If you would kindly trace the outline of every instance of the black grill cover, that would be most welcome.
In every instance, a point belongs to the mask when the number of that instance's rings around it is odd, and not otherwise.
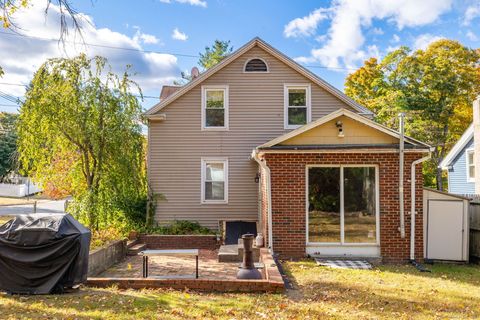
[[[90,231],[68,214],[38,214],[17,216],[2,226],[0,226],[0,290],[15,294],[39,294],[62,293],[65,288],[70,288],[85,281],[87,277],[88,267],[89,248],[91,235]]]

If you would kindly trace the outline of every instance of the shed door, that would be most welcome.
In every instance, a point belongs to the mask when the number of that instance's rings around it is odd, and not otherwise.
[[[463,253],[463,246],[464,236],[463,227],[464,223],[463,212],[463,201],[453,200],[428,200],[428,207],[427,244],[427,259],[450,260],[460,261],[464,260]]]

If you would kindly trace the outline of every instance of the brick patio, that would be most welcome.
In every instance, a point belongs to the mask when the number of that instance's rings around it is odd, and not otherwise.
[[[195,258],[191,256],[156,256],[149,258],[149,277],[153,278],[159,276],[163,278],[193,278],[195,273]],[[199,279],[219,279],[232,280],[236,279],[239,263],[218,263],[217,251],[213,251],[204,249],[200,249],[199,256]],[[142,256],[129,256],[122,262],[115,265],[99,275],[100,278],[142,278]]]

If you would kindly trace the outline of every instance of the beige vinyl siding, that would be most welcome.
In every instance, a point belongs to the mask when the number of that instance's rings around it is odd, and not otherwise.
[[[337,118],[287,140],[281,143],[281,145],[311,145],[334,144],[394,144],[398,143],[398,139],[371,127],[345,116],[342,116]],[[336,125],[337,121],[341,121],[343,129],[343,137],[338,136],[339,131]]]
[[[287,132],[284,128],[284,83],[311,83],[312,121],[340,108],[353,109],[326,91],[258,47],[254,47],[227,66],[160,111],[166,115],[166,121],[151,121],[149,128],[149,180],[154,192],[163,194],[166,199],[158,204],[156,212],[156,220],[161,223],[177,220],[194,220],[211,228],[217,228],[219,220],[228,220],[245,219],[258,220],[258,184],[254,181],[258,165],[250,158],[251,152],[255,147]],[[229,169],[228,204],[201,204],[201,157],[228,157]],[[229,85],[229,131],[201,131],[201,85]],[[265,60],[269,68],[269,73],[244,73],[243,68],[247,60],[258,56]]]

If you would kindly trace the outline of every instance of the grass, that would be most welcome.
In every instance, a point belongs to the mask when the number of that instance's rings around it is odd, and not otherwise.
[[[78,293],[56,296],[37,296],[31,297],[0,295],[1,318],[12,319],[212,319],[373,319],[447,319],[455,318],[460,319],[480,317],[480,266],[436,265],[431,267],[433,273],[420,273],[410,266],[383,266],[375,270],[340,270],[318,267],[311,261],[300,261],[283,264],[297,288],[284,295],[276,294],[207,294],[166,290],[145,290],[139,291],[129,290],[84,288]]]

